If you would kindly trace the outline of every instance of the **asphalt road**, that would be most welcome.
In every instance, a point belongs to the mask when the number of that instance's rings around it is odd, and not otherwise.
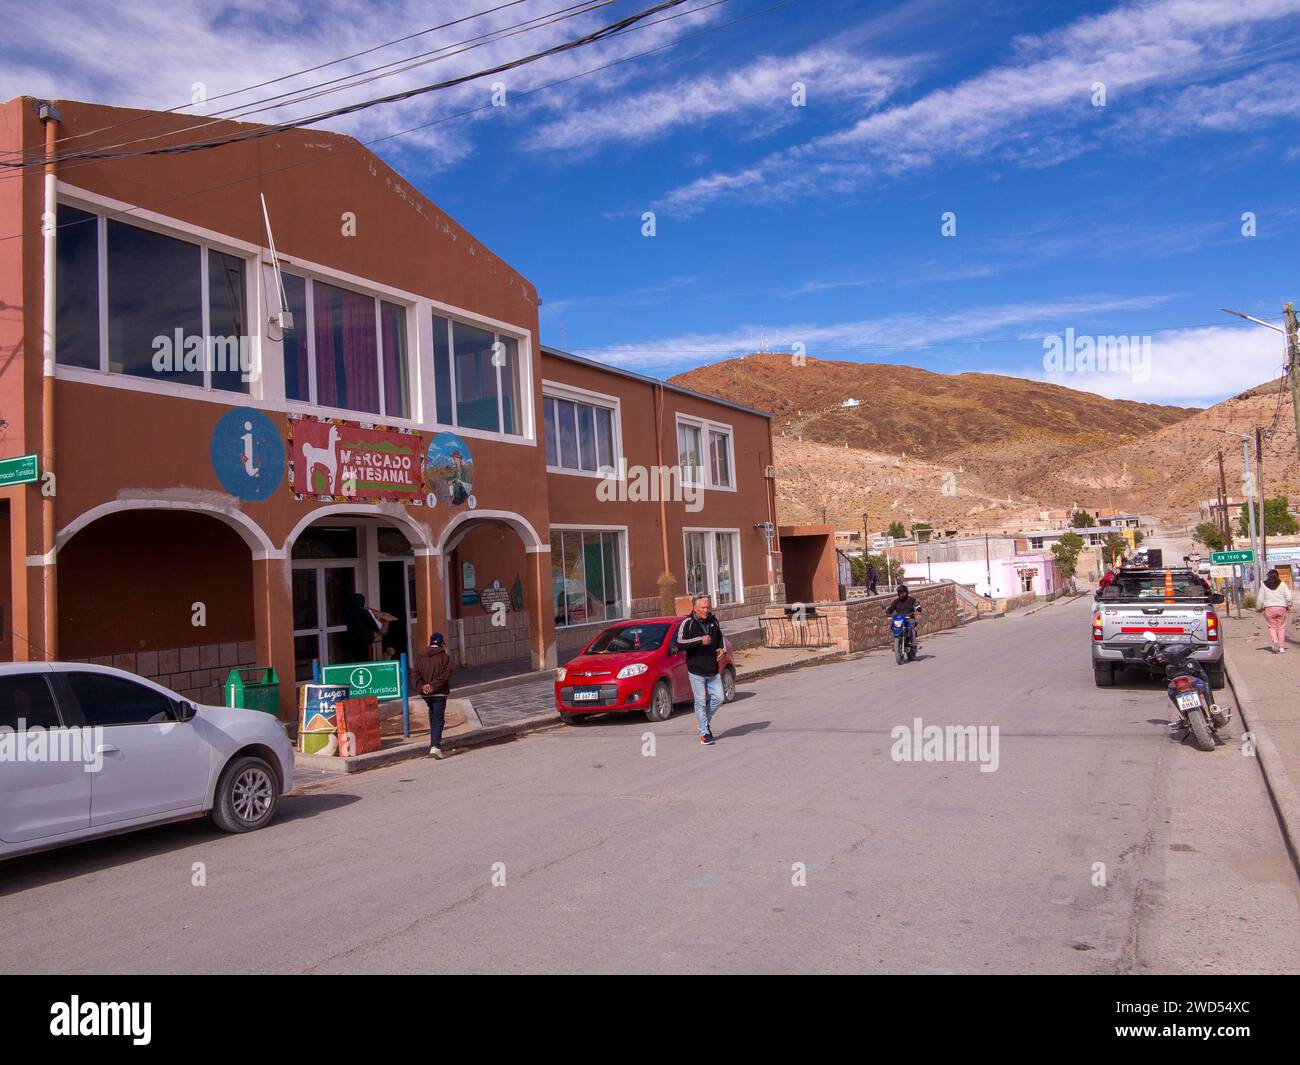
[[[898,667],[884,653],[757,682],[718,715],[715,748],[697,743],[688,712],[654,728],[638,718],[548,731],[446,760],[403,764],[288,797],[275,824],[251,836],[225,837],[194,821],[0,864],[0,969],[7,972],[736,971],[1044,972],[1294,972],[1300,969],[1300,893],[1254,759],[1240,753],[1236,721],[1219,751],[1204,754],[1170,736],[1163,688],[1146,680],[1108,691],[1094,688],[1086,647],[1089,603],[1084,599],[1027,617],[985,621],[925,641],[919,661]],[[891,728],[924,724],[998,726],[998,768],[986,773],[973,761],[895,762]],[[657,752],[642,753],[649,731]]]

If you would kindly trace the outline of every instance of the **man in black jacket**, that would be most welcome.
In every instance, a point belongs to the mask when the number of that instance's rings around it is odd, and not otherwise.
[[[694,597],[692,613],[682,621],[675,638],[678,648],[684,652],[689,679],[693,693],[696,718],[701,742],[707,745],[714,743],[711,727],[712,717],[725,698],[718,664],[725,651],[724,639],[720,625],[711,611],[711,602],[708,595]]]

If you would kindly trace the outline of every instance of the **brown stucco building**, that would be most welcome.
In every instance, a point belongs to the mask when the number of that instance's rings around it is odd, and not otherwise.
[[[352,138],[313,130],[281,132],[204,151],[108,159],[77,158],[77,151],[129,140],[150,151],[194,141],[194,116],[18,98],[0,106],[0,154],[36,165],[0,176],[0,459],[37,454],[39,480],[0,488],[0,536],[9,564],[0,566],[1,654],[16,660],[50,658],[107,660],[209,701],[232,665],[274,665],[283,681],[309,676],[312,661],[346,661],[345,609],[353,595],[398,617],[384,642],[397,655],[442,630],[463,662],[518,661],[521,669],[554,666],[610,618],[658,614],[665,571],[677,593],[712,592],[721,615],[755,614],[784,596],[773,502],[769,416],[540,346],[535,287]],[[217,121],[201,136],[246,138],[260,127]],[[281,710],[288,715],[293,685],[282,683]]]

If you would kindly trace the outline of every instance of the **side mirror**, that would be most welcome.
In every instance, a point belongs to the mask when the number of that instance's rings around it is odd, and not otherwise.
[[[1221,593],[1216,592],[1211,595],[1211,603],[1217,605],[1225,602],[1225,596]]]
[[[1102,589],[1097,589],[1094,594],[1094,601],[1100,602],[1102,597]]]
[[[188,700],[184,699],[179,699],[174,701],[174,705],[178,721],[183,723],[192,721],[197,714],[197,706]]]

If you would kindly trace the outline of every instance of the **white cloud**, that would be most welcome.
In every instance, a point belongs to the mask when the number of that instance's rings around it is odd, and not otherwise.
[[[680,127],[745,115],[750,123],[764,113],[773,124],[796,117],[797,110],[792,104],[792,85],[801,81],[805,86],[809,105],[821,106],[853,104],[860,108],[874,108],[895,90],[911,64],[901,59],[878,60],[835,48],[814,48],[789,57],[761,56],[745,66],[720,75],[709,74],[682,79],[673,84],[642,92],[612,96],[585,106],[577,102],[564,116],[539,125],[524,142],[531,150],[592,150],[611,143],[643,143]]]
[[[1254,53],[1267,23],[1300,11],[1300,0],[1258,0],[1246,5],[1215,0],[1149,0],[1078,20],[1052,33],[1016,39],[1014,60],[922,97],[866,116],[845,129],[781,151],[741,169],[746,179],[738,185],[725,173],[711,174],[671,190],[654,206],[679,215],[693,214],[743,188],[747,200],[769,201],[846,189],[953,160],[997,156],[1033,166],[1050,165],[1087,151],[1104,131],[1108,116],[1136,93],[1168,90],[1205,76],[1217,76],[1257,63]],[[1244,79],[1217,87],[1216,108],[1240,121],[1270,119],[1284,112],[1281,91],[1261,99],[1261,86]],[[1101,81],[1106,87],[1107,107],[1092,107],[1093,84]],[[1145,120],[1170,130],[1167,117],[1156,109]],[[1235,103],[1242,94],[1254,103]],[[1294,82],[1294,70],[1282,82]]]
[[[1116,399],[1195,406],[1208,405],[1281,375],[1284,353],[1281,335],[1260,327],[1213,326],[1200,328],[1169,330],[1144,335],[1149,339],[1150,359],[1145,372],[1139,360],[1130,359],[1127,368],[1086,372],[1047,372],[1041,363],[1009,371],[995,371],[1074,388]]]
[[[579,350],[580,354],[611,365],[651,371],[674,371],[703,362],[761,350],[789,350],[794,343],[802,343],[809,357],[845,357],[867,359],[885,352],[921,352],[929,346],[961,342],[976,343],[1012,326],[1049,325],[1064,329],[1064,323],[1087,321],[1086,316],[1098,313],[1147,310],[1162,305],[1170,298],[1162,295],[1129,296],[1087,295],[1057,300],[984,306],[931,314],[919,312],[837,323],[787,323],[779,325],[749,325],[718,333],[692,333],[664,339]]]

